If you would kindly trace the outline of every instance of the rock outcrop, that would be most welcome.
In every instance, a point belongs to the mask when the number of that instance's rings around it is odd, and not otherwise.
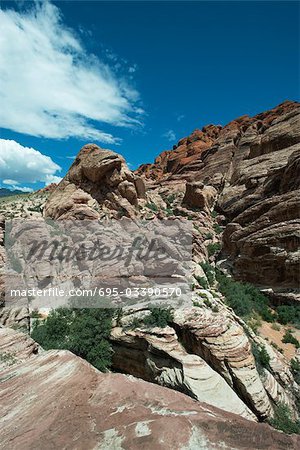
[[[113,368],[124,373],[129,373],[140,378],[180,391],[195,399],[234,413],[252,420],[256,420],[255,416],[226,382],[218,372],[214,371],[206,361],[195,353],[188,353],[180,342],[174,329],[170,327],[162,328],[155,328],[151,330],[140,328],[129,330],[118,327],[113,329],[111,337],[114,351],[113,358]]]
[[[226,217],[228,223],[224,235],[224,247],[236,277],[273,290],[277,296],[281,296],[291,300],[295,298],[295,293],[299,287],[299,270],[300,256],[299,252],[300,200],[300,129],[299,122],[300,105],[295,102],[286,101],[272,110],[259,114],[255,117],[243,116],[231,122],[224,127],[204,127],[201,132],[197,131],[187,138],[181,140],[171,151],[162,153],[155,161],[154,165],[142,166],[136,172],[145,178],[150,186],[154,179],[163,185],[179,178],[188,181],[184,201],[185,205],[204,207],[204,196],[200,193],[211,186],[218,190],[216,209]],[[185,158],[189,151],[192,153],[192,160]],[[205,186],[200,188],[202,182]]]
[[[102,374],[86,362],[67,351],[54,351],[40,352],[32,351],[32,341],[28,339],[28,351],[20,351],[20,341],[24,343],[24,337],[15,331],[0,328],[0,356],[9,349],[14,358],[4,358],[6,366],[1,372],[1,433],[0,448],[16,450],[67,448],[87,448],[136,450],[142,448],[146,450],[154,449],[175,450],[194,449],[216,450],[221,448],[279,450],[299,448],[300,440],[296,435],[288,436],[273,429],[265,424],[257,424],[235,415],[193,400],[182,394],[135,378],[117,374]]]
[[[43,216],[55,219],[97,219],[105,215],[118,218],[124,215],[131,217],[135,215],[135,209],[138,204],[138,199],[145,197],[145,187],[141,178],[133,174],[127,167],[124,159],[119,155],[109,150],[104,150],[93,144],[88,144],[81,149],[67,174],[59,184],[57,188],[52,194],[46,204]]]
[[[151,328],[136,324],[148,313],[144,310],[123,312],[123,316],[117,325],[112,330],[111,339],[114,351],[113,360],[113,368],[118,371],[130,374],[184,393],[195,399],[220,407],[226,411],[237,412],[247,418],[268,419],[273,416],[273,406],[282,402],[286,403],[296,418],[298,417],[295,394],[299,389],[294,385],[293,378],[283,357],[261,338],[256,336],[241,320],[224,305],[224,299],[215,297],[208,291],[201,289],[198,293],[207,299],[208,306],[196,296],[198,306],[175,311],[172,320],[166,328]],[[264,369],[262,373],[258,372],[252,348],[255,343],[266,347],[271,359],[271,371]]]

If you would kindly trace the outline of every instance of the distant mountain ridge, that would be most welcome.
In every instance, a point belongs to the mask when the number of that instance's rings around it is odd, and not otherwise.
[[[23,194],[24,192],[20,190],[11,190],[7,188],[0,188],[0,197],[13,196],[11,195]]]

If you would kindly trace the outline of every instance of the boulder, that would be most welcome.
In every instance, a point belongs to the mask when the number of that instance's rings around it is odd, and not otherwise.
[[[140,198],[145,198],[145,187],[141,178],[133,174],[128,168],[123,157],[112,151],[102,149],[94,144],[87,144],[80,151],[68,172],[56,189],[49,198],[45,206],[44,213],[44,217],[62,220],[63,219],[98,219],[104,215],[116,218],[123,216],[134,217],[136,213],[136,208]]]

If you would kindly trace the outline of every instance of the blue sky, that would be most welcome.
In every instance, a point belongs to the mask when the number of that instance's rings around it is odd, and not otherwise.
[[[162,150],[171,148],[180,138],[209,123],[224,124],[243,114],[252,115],[272,107],[287,99],[299,100],[299,3],[286,1],[216,2],[87,2],[74,1],[37,3],[24,2],[18,3],[1,1],[0,28],[0,184],[4,186],[37,189],[65,174],[74,156],[85,143],[94,142],[105,148],[110,148],[122,154],[133,169],[143,162],[151,162]]]

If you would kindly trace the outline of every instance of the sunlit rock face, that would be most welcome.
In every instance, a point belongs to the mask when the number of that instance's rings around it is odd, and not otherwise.
[[[12,448],[12,441],[14,450],[38,448],[48,449],[59,448],[87,448],[137,450],[143,448],[182,450],[189,448],[212,450],[224,448],[245,449],[261,448],[270,449],[298,449],[300,443],[297,435],[289,436],[274,430],[270,426],[249,421],[236,415],[194,400],[183,394],[160,386],[120,374],[101,373],[83,360],[67,351],[55,350],[45,352],[38,348],[32,340],[21,333],[5,328],[0,328],[0,352],[10,352],[15,357],[6,359],[6,363],[1,365],[1,447]]]
[[[67,174],[50,197],[45,207],[44,213],[45,217],[49,217],[55,219],[97,219],[103,216],[103,214],[110,215],[117,218],[126,215],[130,217],[134,216],[139,198],[144,198],[145,194],[145,189],[143,181],[129,170],[123,157],[112,151],[102,149],[94,144],[88,144],[81,149]]]
[[[300,103],[287,101],[272,109],[254,117],[244,116],[234,120],[224,127],[206,127],[181,140],[173,150],[163,153],[157,157],[154,164],[141,166],[137,171],[150,186],[156,180],[162,185],[178,179],[187,180],[185,203],[192,202],[190,206],[196,206],[195,201],[201,202],[200,186],[202,182],[207,190],[210,185],[219,191],[215,208],[226,217],[228,223],[224,235],[224,250],[231,261],[235,276],[243,280],[274,290],[277,297],[288,298],[292,301],[296,299],[299,286],[300,202]],[[192,152],[192,161],[185,157]]]

